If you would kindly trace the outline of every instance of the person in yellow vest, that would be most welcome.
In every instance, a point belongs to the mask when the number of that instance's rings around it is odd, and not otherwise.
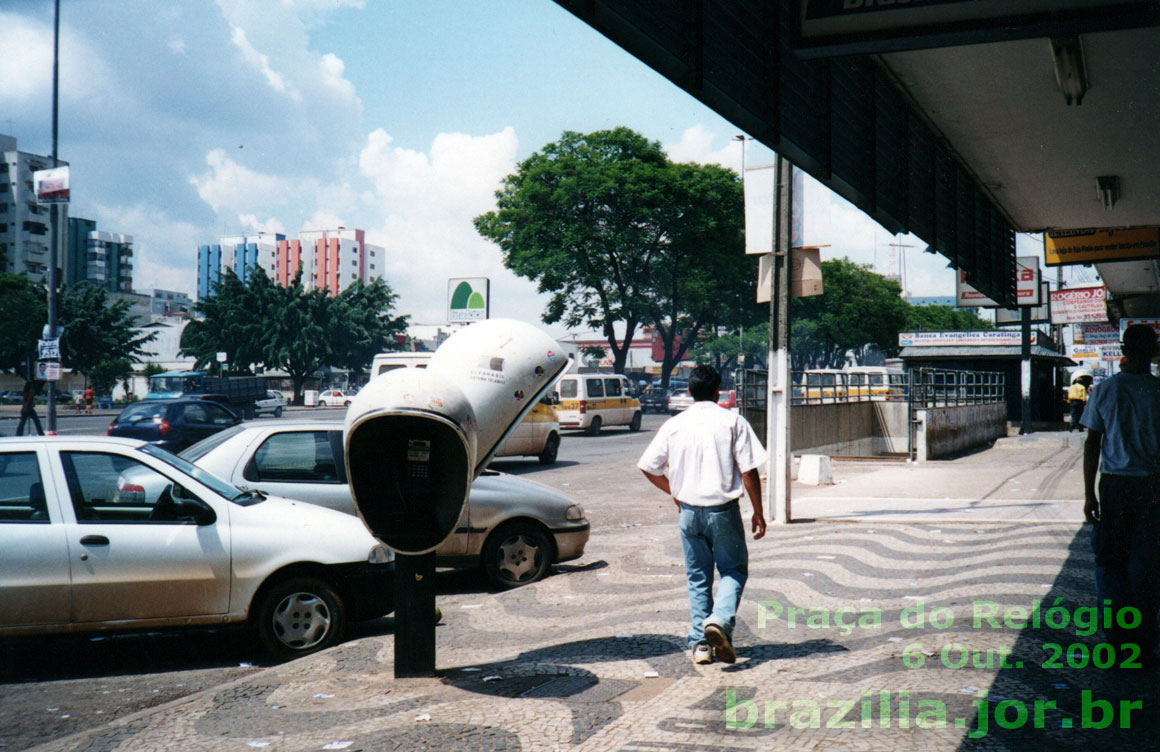
[[[1081,371],[1073,374],[1067,396],[1070,409],[1070,423],[1069,432],[1073,430],[1084,430],[1080,422],[1088,397],[1088,386],[1092,381],[1092,377]]]

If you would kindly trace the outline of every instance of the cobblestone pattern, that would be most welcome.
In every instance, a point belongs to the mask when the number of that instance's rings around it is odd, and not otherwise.
[[[467,593],[440,597],[446,624],[438,628],[440,677],[397,681],[392,678],[392,637],[369,637],[92,732],[44,746],[44,750],[590,750],[594,752],[739,752],[741,750],[1155,750],[1159,731],[1155,675],[1069,666],[1062,658],[1056,668],[1049,643],[1092,656],[1100,635],[1078,636],[1074,627],[975,624],[975,609],[1030,607],[1036,599],[1073,613],[1093,601],[1092,559],[1085,534],[1077,525],[886,525],[820,523],[771,529],[765,540],[751,544],[751,573],[735,637],[739,662],[696,667],[683,647],[687,626],[686,584],[674,525],[634,527],[593,538],[582,566],[564,568],[543,582],[506,593]],[[920,728],[919,711],[946,708],[942,727]],[[1121,700],[1141,703],[1121,729]]]

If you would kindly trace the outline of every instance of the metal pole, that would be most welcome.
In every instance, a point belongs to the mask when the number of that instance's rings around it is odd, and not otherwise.
[[[50,225],[51,229],[49,255],[48,292],[48,339],[55,339],[57,335],[57,298],[58,276],[57,272],[58,254],[58,245],[59,204],[50,204]],[[54,5],[53,74],[52,89],[52,164],[54,168],[58,166],[58,93],[59,71],[59,32],[60,0],[55,0]],[[47,435],[56,435],[56,381],[48,381],[46,431]]]
[[[792,164],[779,154],[776,164],[774,235],[771,302],[768,414],[769,475],[772,522],[784,524],[792,520],[791,491],[790,407],[792,400],[792,386],[790,382],[790,250],[792,214]]]
[[[1031,410],[1032,401],[1031,396],[1032,373],[1031,368],[1031,306],[1021,306],[1022,315],[1021,320],[1021,377],[1022,409],[1020,435],[1032,433],[1031,423],[1032,419]]]
[[[396,678],[430,677],[435,675],[436,656],[435,575],[435,553],[418,555],[397,555],[395,562],[395,605],[394,674]]]

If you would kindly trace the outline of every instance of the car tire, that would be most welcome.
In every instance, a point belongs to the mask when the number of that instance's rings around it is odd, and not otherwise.
[[[542,528],[530,522],[512,522],[499,526],[486,540],[482,550],[481,559],[483,570],[489,581],[499,590],[509,590],[537,581],[545,576],[554,557],[552,542]]]
[[[283,409],[280,405],[274,409],[273,416],[276,418],[280,418],[283,413]]]
[[[600,416],[594,416],[589,426],[586,430],[586,435],[591,436],[595,436],[599,434],[602,427],[602,420]]]
[[[538,456],[539,463],[545,465],[550,465],[556,463],[560,441],[558,434],[552,433],[549,436],[542,451]]]
[[[346,407],[349,407],[351,403],[350,400],[346,400],[344,403],[345,408]]]
[[[292,577],[266,588],[254,606],[254,620],[261,643],[268,652],[280,660],[289,660],[323,650],[337,643],[345,630],[346,612],[342,599],[332,586],[323,580],[311,577]]]
[[[629,425],[629,431],[633,432],[637,432],[641,429],[642,417],[642,412],[635,412],[631,421]]]
[[[317,403],[318,408],[319,407],[327,407],[327,403],[323,400],[319,400]]]

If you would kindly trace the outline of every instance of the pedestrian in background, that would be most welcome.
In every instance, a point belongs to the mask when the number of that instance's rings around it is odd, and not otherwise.
[[[1120,372],[1103,382],[1092,394],[1081,420],[1088,431],[1084,454],[1085,518],[1094,524],[1092,543],[1095,556],[1098,607],[1102,608],[1109,601],[1114,614],[1123,609],[1137,609],[1140,625],[1127,629],[1115,623],[1106,636],[1122,658],[1132,657],[1118,647],[1132,642],[1139,647],[1141,660],[1148,666],[1156,666],[1157,610],[1160,605],[1160,380],[1150,374],[1150,365],[1159,350],[1155,331],[1148,325],[1131,325],[1124,331],[1122,347],[1126,360]],[[1096,492],[1096,473],[1100,473],[1098,498]]]
[[[1072,376],[1071,383],[1067,394],[1070,411],[1071,424],[1069,430],[1082,430],[1081,419],[1088,397],[1088,386],[1092,380],[1091,376],[1081,372],[1078,372]]]
[[[16,436],[22,436],[27,422],[30,418],[38,435],[45,435],[35,409],[35,383],[32,381],[26,381],[24,387],[22,398],[20,417],[16,431]]]
[[[653,485],[670,496],[679,510],[679,526],[685,561],[691,623],[688,641],[695,663],[707,664],[716,659],[732,664],[736,658],[732,640],[738,606],[748,573],[748,553],[738,499],[745,490],[753,507],[752,528],[754,540],[764,537],[765,528],[759,467],[767,457],[754,430],[742,416],[717,405],[721,378],[714,368],[703,364],[695,368],[689,378],[689,390],[695,404],[662,425],[637,465]],[[721,577],[717,588],[713,593],[714,568]]]
[[[93,403],[95,397],[95,393],[91,386],[86,386],[83,393],[86,410],[86,415],[92,415]]]

